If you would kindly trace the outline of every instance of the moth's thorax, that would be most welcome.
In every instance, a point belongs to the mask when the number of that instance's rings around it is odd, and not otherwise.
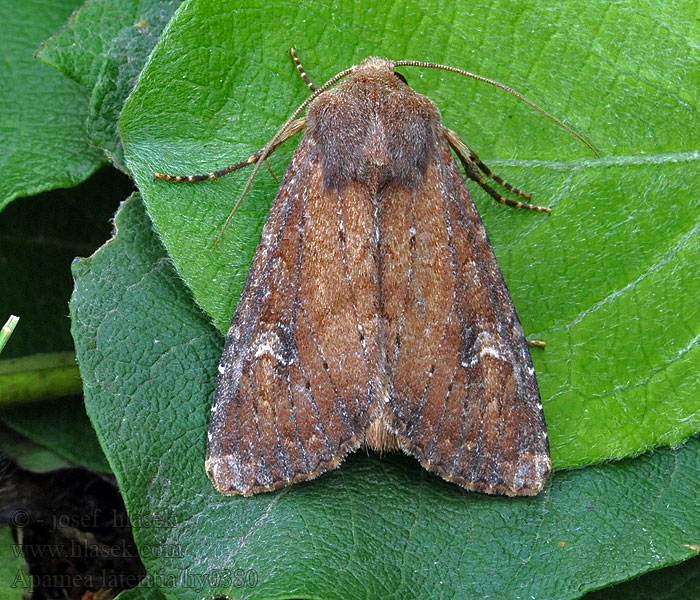
[[[359,65],[336,87],[321,94],[308,108],[307,135],[313,139],[321,160],[324,186],[332,188],[342,188],[349,180],[379,186],[394,182],[414,189],[421,184],[428,164],[436,155],[440,124],[440,114],[434,103],[428,98],[416,92],[394,74],[392,61],[376,58],[369,58]]]

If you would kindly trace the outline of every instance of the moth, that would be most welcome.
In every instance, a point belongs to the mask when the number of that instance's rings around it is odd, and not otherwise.
[[[225,343],[212,408],[206,456],[206,472],[219,493],[249,496],[314,478],[338,466],[346,455],[362,446],[379,451],[399,449],[416,458],[423,467],[469,490],[512,496],[537,494],[550,473],[549,447],[541,401],[527,342],[486,232],[453,154],[459,159],[466,175],[502,204],[546,212],[550,210],[505,198],[486,183],[486,176],[518,196],[530,197],[490,171],[453,131],[442,124],[440,112],[431,100],[413,90],[395,67],[420,66],[449,70],[496,85],[544,111],[507,86],[453,67],[413,61],[393,61],[373,57],[336,75],[318,89],[310,82],[293,50],[298,71],[313,92],[266,145],[247,160],[206,175],[178,176],[156,173],[158,179],[190,182],[213,179],[256,162],[241,199],[265,158],[290,137],[304,130],[270,210]]]

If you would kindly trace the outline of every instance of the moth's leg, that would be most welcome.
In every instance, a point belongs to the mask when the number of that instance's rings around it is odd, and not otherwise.
[[[533,211],[551,213],[551,208],[543,207],[506,198],[501,195],[488,185],[481,174],[480,168],[488,178],[489,177],[510,191],[526,198],[530,198],[530,194],[523,191],[510,184],[500,177],[496,175],[480,160],[476,154],[467,147],[454,131],[444,128],[444,132],[449,144],[453,148],[460,160],[468,177],[474,181],[488,193],[493,199],[502,204],[517,208],[521,208]]]
[[[312,92],[316,91],[318,89],[316,85],[312,82],[306,73],[302,65],[295,48],[290,48],[289,52],[294,62],[296,68],[299,74],[302,79]]]
[[[208,180],[213,180],[252,164],[256,163],[261,157],[266,158],[282,144],[294,135],[305,128],[307,121],[306,117],[301,117],[292,122],[274,138],[271,144],[269,143],[245,160],[240,162],[206,174],[188,175],[173,175],[161,173],[154,173],[154,179],[157,179],[174,182],[185,182],[190,183]]]
[[[470,158],[484,174],[487,177],[492,179],[508,190],[522,197],[531,198],[531,194],[520,189],[514,186],[490,170],[479,158],[474,151],[467,147]]]

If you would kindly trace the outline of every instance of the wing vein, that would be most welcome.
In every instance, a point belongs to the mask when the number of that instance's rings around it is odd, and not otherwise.
[[[451,197],[454,204],[459,206],[457,191],[454,186],[454,181],[449,178],[449,166],[441,165],[441,181],[444,188],[442,195],[444,215],[448,239],[448,246],[450,258],[450,265],[453,281],[453,292],[455,300],[453,308],[459,318],[461,339],[463,346],[467,338],[466,332],[468,328],[464,312],[459,302],[461,287],[457,264],[453,225],[448,202]],[[459,430],[459,437],[452,465],[461,465],[464,451],[466,408],[466,402],[462,402],[461,423]],[[474,454],[478,456],[480,449],[482,431],[480,427]],[[461,363],[455,366],[452,382],[453,383],[457,373],[460,368],[466,369]],[[438,438],[442,429],[443,419],[441,419],[436,438]],[[445,412],[448,399],[452,392],[452,385],[445,401]],[[473,242],[473,237],[468,227],[464,227]],[[448,188],[448,181],[451,186]]]
[[[506,340],[510,350],[509,336],[503,336],[503,312],[499,302],[495,295],[495,283],[487,266],[484,252],[477,251],[472,254],[475,263],[484,279],[487,283],[486,288],[490,301],[491,307],[496,314],[494,319],[500,340]],[[454,206],[458,216],[458,221],[462,226],[472,246],[479,249],[474,235],[473,228],[469,227],[468,220],[464,207],[459,200],[459,195],[455,194]],[[480,427],[476,436],[475,457],[477,461],[482,451],[484,428]],[[460,443],[455,456],[455,464],[459,464],[464,453],[463,440],[465,432],[462,426]],[[501,435],[500,418],[496,422],[496,431],[499,442],[495,446],[495,450],[500,453],[501,448],[500,439]],[[486,401],[478,403],[480,411],[480,421],[484,416],[484,410],[488,403],[488,399],[483,399]],[[455,269],[456,288],[465,293],[463,284],[459,280],[458,274]],[[449,215],[446,216],[449,221],[449,232],[451,239],[453,235],[452,223]],[[460,306],[459,310],[461,318],[464,325],[464,317]],[[454,160],[447,168],[451,166],[457,170]],[[454,261],[454,247],[451,243],[451,251]],[[500,403],[498,409],[500,415],[503,403]],[[450,180],[453,188],[455,184],[454,177]],[[466,185],[459,175],[461,185]],[[469,196],[468,201],[473,201]],[[450,175],[446,174],[446,180]],[[497,462],[496,458],[492,459]]]
[[[417,198],[417,191],[412,192],[411,215],[412,220],[411,235],[409,242],[409,262],[406,280],[406,288],[403,303],[403,309],[400,314],[396,335],[396,339],[392,341],[395,345],[392,369],[391,370],[392,374],[396,374],[396,368],[398,364],[401,344],[399,342],[406,320],[406,315],[408,312],[408,305],[410,298],[410,291],[412,284],[412,280],[416,250],[416,241],[415,239],[416,225],[415,211]],[[395,382],[392,382],[392,388],[395,388]]]
[[[327,435],[320,419],[320,415],[313,394],[309,394],[310,400],[316,414],[317,419],[319,423],[319,427],[323,434],[329,449],[334,450],[330,445],[330,440]],[[342,407],[343,403],[339,393],[338,388],[329,371],[325,370],[326,375],[333,391],[335,401]],[[318,342],[318,337],[315,330],[310,323],[309,328],[312,334],[314,345],[321,359],[325,364],[326,360],[323,350]],[[354,431],[346,411],[343,408],[340,412],[350,431]],[[358,398],[356,396],[354,399],[357,406],[358,414],[360,410]],[[300,366],[306,378],[306,371]]]
[[[301,286],[301,278],[304,253],[304,240],[306,229],[306,203],[304,203],[303,208],[300,212],[299,239],[299,247],[297,257],[297,266],[296,270],[297,276],[297,291]],[[322,435],[324,443],[332,455],[335,451],[321,420],[319,410],[313,394],[310,390],[308,395],[310,406],[311,404],[316,422],[315,429]],[[320,350],[316,333],[311,325],[311,321],[308,317],[305,310],[298,300],[299,296],[297,293],[296,300],[292,313],[292,322],[296,323],[298,311],[301,310],[307,318],[306,318],[314,344],[323,360],[325,360]],[[329,381],[337,397],[337,390],[328,371],[326,371]],[[300,370],[305,378],[308,380],[308,376],[305,369],[300,360],[299,363]]]
[[[276,255],[288,225],[291,216],[298,202],[299,195],[291,193],[285,197],[281,210],[281,222],[267,251],[268,256]],[[255,339],[264,322],[258,317],[265,313],[272,299],[271,296],[263,296],[257,304],[257,318],[246,320],[253,325],[245,333],[245,339],[241,340],[241,348],[251,348],[251,340]],[[255,281],[255,288],[251,290],[254,294],[260,289],[265,289],[269,287],[268,281],[273,270],[274,261],[268,260],[262,264],[262,271],[260,275]],[[246,451],[248,458],[249,464],[257,464],[260,470],[266,470],[269,479],[271,472],[263,453],[254,454],[252,445],[248,443]],[[258,439],[260,439],[261,434],[258,410],[258,397],[254,395],[250,400],[253,404],[252,408],[253,418]],[[279,466],[283,469],[289,469],[288,461],[282,455],[281,450],[279,428],[275,426],[277,449],[277,455],[281,462]],[[238,398],[236,414],[236,431],[240,431],[241,424],[240,419],[241,414],[240,405],[240,381],[238,387]],[[244,369],[249,369],[252,362],[249,354],[244,359]],[[248,294],[247,286],[253,283],[249,274],[243,294]],[[307,159],[298,167],[302,169],[307,168],[311,159]],[[276,425],[277,425],[277,407],[273,404]],[[297,286],[293,292],[295,301],[298,297]],[[287,383],[290,384],[289,372],[287,369]],[[301,237],[299,243],[301,248]]]

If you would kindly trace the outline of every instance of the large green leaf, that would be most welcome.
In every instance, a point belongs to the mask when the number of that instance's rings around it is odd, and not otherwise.
[[[29,195],[59,187],[70,187],[84,180],[104,162],[102,155],[88,144],[84,126],[88,96],[80,85],[67,79],[50,67],[35,60],[33,56],[40,43],[66,22],[76,4],[75,0],[63,0],[48,3],[40,0],[6,0],[3,4],[3,26],[0,30],[0,44],[3,59],[0,63],[0,80],[4,83],[0,101],[0,210],[15,197]]]
[[[244,158],[263,145],[308,93],[285,51],[296,44],[311,76],[319,82],[370,54],[430,60],[466,67],[512,85],[570,123],[600,148],[601,158],[595,158],[584,146],[502,91],[446,73],[403,69],[413,86],[436,100],[446,122],[507,179],[534,193],[537,202],[554,206],[552,216],[514,211],[494,204],[478,190],[474,192],[527,334],[547,340],[547,351],[533,353],[549,426],[555,467],[568,467],[634,455],[659,445],[679,443],[700,429],[697,375],[700,358],[700,281],[697,257],[700,244],[700,201],[699,32],[680,23],[692,21],[692,9],[656,1],[642,8],[604,2],[482,3],[415,2],[330,4],[305,0],[291,9],[289,3],[249,0],[236,4],[201,0],[183,6],[164,33],[122,115],[120,126],[128,159],[151,216],[179,272],[200,305],[223,331],[230,320],[276,184],[262,171],[217,249],[213,245],[246,180],[246,173],[192,186],[152,180],[154,172],[204,172]],[[293,148],[287,146],[272,159],[273,170],[281,172]]]
[[[113,162],[123,168],[121,141],[117,134],[117,119],[125,101],[162,30],[182,0],[94,0],[84,4],[73,16],[68,26],[48,41],[42,48],[39,57],[82,84],[90,93],[90,102],[85,126],[91,143],[104,150]]]
[[[511,499],[470,493],[422,470],[416,461],[399,454],[377,455],[354,454],[338,469],[313,481],[251,498],[225,497],[217,493],[205,476],[203,464],[209,406],[223,338],[191,298],[157,238],[137,197],[126,201],[116,219],[117,236],[92,257],[74,264],[76,287],[71,303],[72,330],[84,379],[87,410],[117,478],[134,525],[134,535],[152,579],[148,583],[170,597],[199,599],[217,592],[247,598],[427,598],[431,597],[576,598],[586,592],[696,555],[691,547],[700,537],[700,506],[696,501],[700,463],[700,439],[690,440],[684,447],[586,469],[556,473],[538,497]]]

